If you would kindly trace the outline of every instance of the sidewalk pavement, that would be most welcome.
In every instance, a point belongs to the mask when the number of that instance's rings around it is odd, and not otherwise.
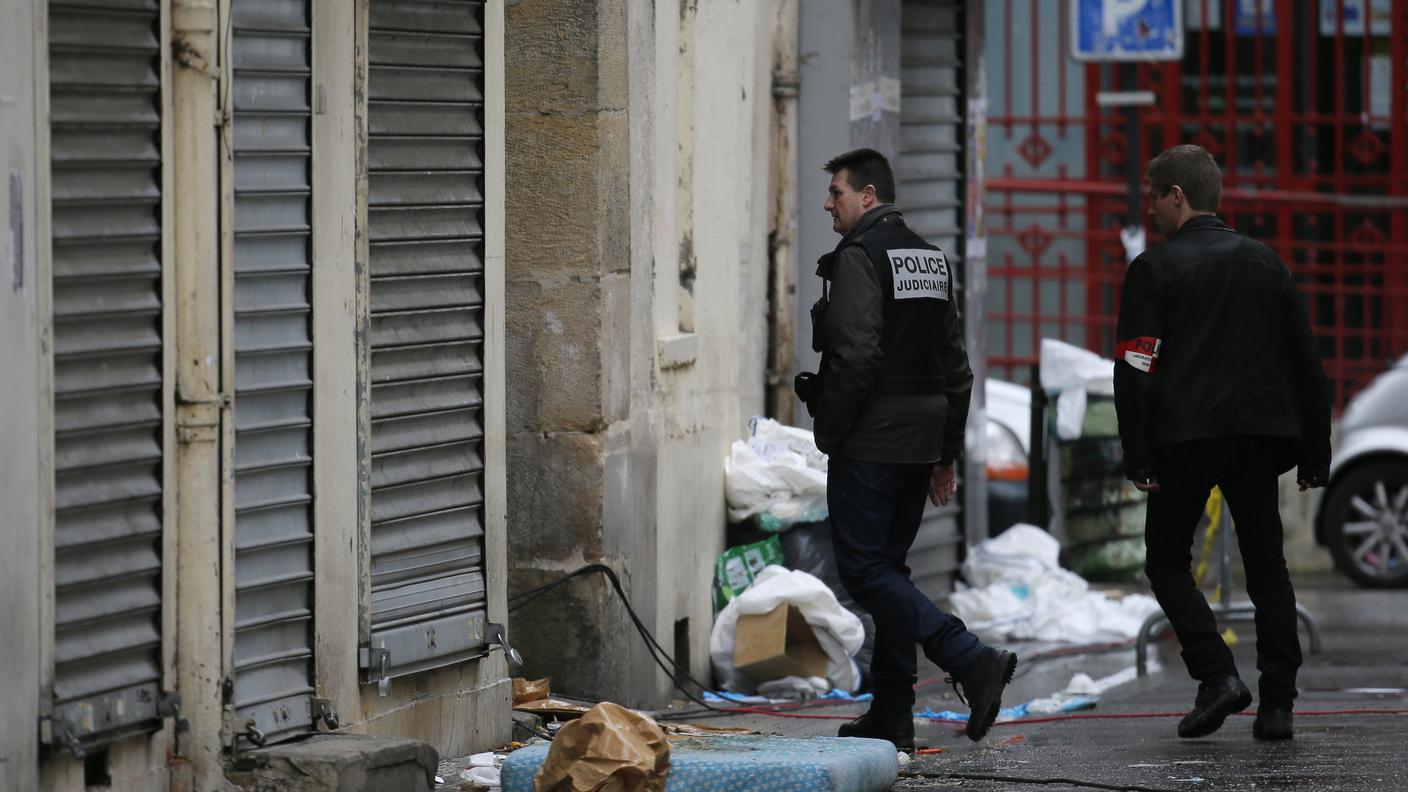
[[[1251,739],[1253,704],[1246,715],[1234,716],[1215,735],[1183,741],[1176,736],[1177,718],[1191,706],[1197,685],[1187,677],[1172,639],[1161,643],[1156,653],[1163,670],[1107,692],[1089,715],[1175,713],[1179,715],[1148,718],[1095,718],[1038,724],[998,723],[981,743],[970,743],[956,724],[916,721],[917,742],[943,752],[919,756],[903,770],[895,789],[1025,790],[1029,789],[1234,790],[1408,790],[1408,715],[1310,715],[1312,711],[1408,708],[1408,591],[1365,591],[1337,578],[1295,579],[1300,600],[1318,619],[1324,644],[1322,655],[1308,656],[1300,674],[1295,739],[1287,743],[1263,743]],[[1021,665],[1003,703],[1010,706],[1060,691],[1077,670],[1098,678],[1134,665],[1133,649],[1103,654],[1060,658]],[[748,715],[702,719],[694,722],[745,727],[786,735],[834,734],[842,720],[792,719]],[[917,708],[964,710],[935,667],[921,667],[920,676],[940,680],[920,688]],[[1255,692],[1254,628],[1250,622],[1231,622],[1239,638],[1235,651],[1243,677]],[[802,709],[805,714],[858,715],[865,707],[853,704]],[[1050,647],[1015,645],[1020,657]]]
[[[1176,737],[1176,723],[1193,702],[1197,685],[1187,677],[1173,640],[1162,641],[1153,652],[1162,669],[1106,692],[1096,708],[1079,714],[1083,719],[1040,723],[1022,721],[997,724],[979,744],[965,739],[961,724],[916,720],[917,744],[941,751],[917,756],[903,769],[895,790],[963,789],[984,792],[1069,789],[1160,790],[1408,790],[1408,715],[1310,713],[1393,709],[1408,710],[1408,591],[1361,590],[1339,577],[1293,578],[1299,599],[1316,617],[1322,633],[1323,653],[1306,658],[1300,674],[1294,741],[1264,744],[1250,737],[1255,703],[1245,714],[1231,717],[1217,733],[1194,741]],[[1021,662],[1003,701],[1012,706],[1061,691],[1077,671],[1097,679],[1131,667],[1135,660],[1133,649]],[[756,729],[763,733],[793,736],[834,735],[841,723],[864,712],[864,704],[809,705],[796,713],[826,718],[783,718],[760,715],[736,715],[689,719],[691,723]],[[921,661],[918,708],[965,710],[937,668]],[[1238,638],[1234,649],[1244,681],[1256,691],[1255,630],[1249,621],[1230,622]],[[1023,658],[1031,658],[1054,645],[1008,644]],[[449,759],[442,766],[451,790],[463,761]],[[1161,717],[1108,717],[1168,712]]]

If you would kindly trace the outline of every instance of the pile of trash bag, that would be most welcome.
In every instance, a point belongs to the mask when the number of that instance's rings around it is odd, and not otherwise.
[[[778,532],[798,523],[819,522],[828,516],[826,499],[827,457],[817,449],[812,432],[762,417],[753,417],[749,423],[749,438],[734,442],[725,464],[725,493],[730,523],[751,521],[764,531]]]
[[[1032,525],[1019,524],[971,549],[962,567],[967,584],[949,596],[950,609],[971,629],[1002,640],[1033,640],[1078,643],[1128,640],[1136,636],[1145,619],[1160,608],[1151,596],[1140,594],[1115,595],[1090,589],[1086,580],[1059,565],[1060,544],[1046,532]]]

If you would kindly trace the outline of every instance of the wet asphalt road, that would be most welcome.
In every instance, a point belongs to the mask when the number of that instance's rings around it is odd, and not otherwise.
[[[1042,724],[998,724],[982,743],[970,743],[954,725],[922,722],[917,727],[918,744],[942,749],[942,753],[917,757],[903,772],[895,790],[975,790],[988,791],[1111,789],[1148,790],[1408,790],[1408,715],[1297,715],[1295,739],[1287,743],[1262,743],[1252,739],[1250,714],[1231,717],[1219,732],[1199,740],[1180,740],[1175,732],[1177,717],[1089,720]],[[1318,617],[1325,648],[1319,656],[1307,655],[1301,674],[1297,711],[1408,708],[1408,591],[1365,591],[1335,578],[1296,581],[1300,600]],[[1157,648],[1164,670],[1108,692],[1093,713],[1183,712],[1191,705],[1197,687],[1185,674],[1172,641]],[[1134,651],[1130,650],[1025,664],[1003,702],[1018,703],[1060,690],[1076,670],[1098,678],[1134,664]],[[833,734],[839,720],[786,720],[748,716],[713,721],[790,735]],[[1233,622],[1238,641],[1235,650],[1243,677],[1255,692],[1254,628],[1250,622]],[[923,688],[918,706],[960,709],[948,687],[939,683]],[[825,708],[830,713],[860,713],[860,706]],[[1016,645],[1020,655],[1046,647]],[[921,670],[921,677],[940,674],[933,666]]]

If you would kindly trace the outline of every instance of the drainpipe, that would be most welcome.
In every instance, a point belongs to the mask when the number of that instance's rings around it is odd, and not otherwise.
[[[796,179],[795,156],[799,83],[798,66],[798,0],[775,0],[772,32],[773,67],[772,72],[772,143],[770,151],[769,252],[769,343],[765,414],[787,425],[795,424],[795,400],[792,388],[795,335],[794,311],[796,282]]]

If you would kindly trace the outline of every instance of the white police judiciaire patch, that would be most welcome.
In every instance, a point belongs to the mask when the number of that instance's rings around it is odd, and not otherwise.
[[[886,251],[892,270],[894,299],[928,298],[950,300],[950,274],[945,255],[942,251],[922,249],[898,249]]]

